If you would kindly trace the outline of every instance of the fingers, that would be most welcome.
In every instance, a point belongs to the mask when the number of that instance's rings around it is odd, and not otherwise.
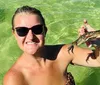
[[[95,31],[95,29],[91,27],[88,23],[86,19],[83,20],[84,24],[79,28],[78,32],[79,34],[79,36],[85,34],[86,32]]]
[[[86,19],[84,19],[84,24],[85,28],[89,31],[95,31],[95,29],[91,27],[88,23]]]
[[[84,23],[85,25],[88,24],[88,23],[86,19],[84,19]]]
[[[79,36],[85,34],[87,31],[86,27],[83,25],[79,28],[78,32],[79,34]]]

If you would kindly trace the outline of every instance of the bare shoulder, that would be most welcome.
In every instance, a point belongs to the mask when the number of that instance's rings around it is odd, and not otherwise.
[[[25,84],[24,83],[24,79],[25,81],[23,74],[15,69],[13,68],[11,68],[5,75],[3,81],[3,85],[27,85]]]
[[[70,48],[71,44],[66,44],[64,45],[63,45],[58,55],[58,60],[61,62],[66,62],[67,64],[71,62],[73,58],[72,52],[71,54],[69,51],[69,46]]]
[[[63,52],[63,55],[70,56],[71,56],[70,50],[71,44],[66,44],[62,47],[61,51]]]

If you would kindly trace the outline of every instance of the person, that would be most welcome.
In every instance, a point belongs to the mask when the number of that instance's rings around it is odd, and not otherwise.
[[[69,46],[71,46],[71,44],[67,44],[51,45],[45,45],[45,38],[47,31],[47,27],[45,23],[45,20],[43,16],[39,10],[35,8],[28,6],[23,6],[19,8],[15,11],[15,12],[12,19],[12,31],[18,44],[18,45],[23,52],[22,54],[15,63],[8,71],[4,76],[3,85],[67,85],[66,83],[66,79],[64,75],[65,71],[66,71],[69,64],[71,63],[84,66],[93,67],[100,67],[100,55],[95,55],[96,52],[100,54],[99,50],[93,50],[86,48],[81,48],[75,45],[74,46],[73,53],[70,51],[69,53],[68,50]]]

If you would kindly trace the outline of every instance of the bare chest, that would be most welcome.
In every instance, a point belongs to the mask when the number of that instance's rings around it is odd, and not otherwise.
[[[34,67],[34,69],[29,68],[24,70],[24,74],[25,78],[29,85],[65,85],[62,83],[64,83],[63,79],[64,81],[63,77],[63,73],[61,73],[59,69],[58,68],[58,67],[49,66],[51,67],[39,68]]]

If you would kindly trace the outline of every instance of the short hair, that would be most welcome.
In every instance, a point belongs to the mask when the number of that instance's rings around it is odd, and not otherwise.
[[[41,21],[44,26],[45,34],[47,30],[47,28],[45,22],[45,21],[44,17],[43,17],[41,12],[37,9],[33,7],[27,6],[23,6],[18,8],[17,9],[14,14],[12,18],[12,30],[14,30],[13,26],[14,28],[14,19],[17,14],[22,13],[26,13],[35,14],[39,16]]]

